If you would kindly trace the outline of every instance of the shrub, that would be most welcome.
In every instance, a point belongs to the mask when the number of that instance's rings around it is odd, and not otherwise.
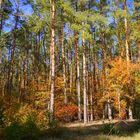
[[[6,127],[4,134],[5,132],[5,136],[6,140],[22,140],[23,136],[23,132],[24,133],[21,125],[20,125],[16,122],[11,123],[8,127]]]
[[[0,128],[3,128],[5,125],[5,120],[4,109],[2,105],[0,103]]]
[[[40,131],[35,122],[36,122],[35,116],[34,115],[36,114],[30,114],[27,116],[27,120],[25,124],[23,125],[24,139],[37,140],[39,136],[40,132]]]
[[[10,124],[10,125],[5,128],[5,136],[6,140],[28,140],[26,139],[33,140],[37,140],[39,136],[40,132],[40,131],[37,126],[35,122],[36,122],[35,118],[33,114],[31,114],[27,116],[27,119],[25,123],[23,124],[22,125],[17,122],[14,122]]]
[[[21,106],[14,116],[14,120],[16,120],[22,124],[25,124],[29,116],[32,116],[35,120],[35,122],[38,127],[39,128],[43,130],[44,129],[46,129],[48,123],[48,119],[46,115],[46,109],[45,111],[43,110],[39,110],[32,106],[28,105],[24,105],[22,106]]]
[[[49,128],[57,128],[59,126],[59,122],[55,117],[51,122],[50,120],[48,124]]]
[[[60,121],[65,122],[69,122],[73,121],[77,119],[77,114],[78,110],[77,106],[73,105],[65,105],[60,108],[56,110],[58,111],[55,112],[55,117]]]
[[[54,117],[53,120],[50,120],[51,114],[49,111],[47,112],[46,113],[46,118],[48,121],[48,127],[51,128],[57,128],[59,126],[59,122],[57,118]]]
[[[105,124],[101,127],[101,131],[105,134],[119,134],[120,132],[119,128],[114,125],[115,124],[107,123],[109,124]]]
[[[140,120],[137,120],[132,127],[132,131],[136,132],[140,131]]]

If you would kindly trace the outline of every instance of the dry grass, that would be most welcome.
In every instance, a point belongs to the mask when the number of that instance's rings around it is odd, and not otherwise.
[[[45,133],[45,136],[40,140],[140,140],[140,132],[138,133],[132,133],[135,131],[132,131],[131,127],[133,123],[134,122],[128,122],[126,123],[122,122],[118,124],[120,125],[122,129],[121,130],[121,135],[117,136],[118,135],[113,135],[107,136],[109,135],[104,135],[101,131],[101,126],[102,128],[103,124],[97,124],[85,126],[81,126],[81,124],[79,127],[73,126],[75,127],[68,127],[60,128],[49,130]]]
[[[109,136],[109,137],[106,135],[91,136],[81,136],[83,137],[79,136],[75,136],[77,137],[72,136],[68,136],[66,139],[66,137],[62,138],[64,137],[60,138],[51,138],[47,139],[49,138],[45,138],[42,140],[140,140],[140,133],[137,133],[131,136]]]

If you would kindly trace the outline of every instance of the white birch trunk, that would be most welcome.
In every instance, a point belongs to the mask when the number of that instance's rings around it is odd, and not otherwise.
[[[64,39],[64,25],[62,22],[61,33],[62,35],[61,39],[62,51],[62,55],[63,69],[63,75],[64,89],[64,103],[67,104],[67,93],[66,89],[67,91],[66,77],[66,71],[65,58],[65,52]]]
[[[128,38],[128,27],[127,14],[127,0],[124,0],[124,12],[125,16],[124,20],[125,24],[125,41],[126,53],[127,67],[127,71],[129,75],[129,66],[130,60],[129,51]],[[133,119],[133,115],[131,105],[129,105],[128,113],[129,115],[129,119]]]
[[[51,65],[50,63],[51,67],[51,84],[50,99],[50,116],[51,114],[50,119],[52,122],[54,115],[53,117],[54,111],[54,90],[55,86],[54,88],[55,84],[55,1],[53,0],[49,1],[51,2],[51,19],[52,17],[51,21],[52,19],[51,24],[51,40],[50,49],[51,55],[50,53],[51,57],[50,55],[51,61]]]
[[[86,60],[85,47],[85,39],[84,30],[83,32],[82,40],[83,50],[83,87],[84,97],[83,95],[84,99],[84,124],[88,123],[87,122],[87,95],[86,82]]]
[[[79,65],[79,53],[78,53],[79,50],[77,50],[77,96],[78,96],[78,119],[79,119],[79,121],[81,121],[81,94],[80,94],[80,65]],[[77,46],[78,47],[78,46]],[[78,48],[77,49],[78,49]]]

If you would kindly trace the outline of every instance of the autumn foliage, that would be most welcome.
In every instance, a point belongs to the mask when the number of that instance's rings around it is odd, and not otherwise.
[[[77,120],[78,107],[75,105],[65,105],[61,107],[59,107],[57,108],[55,113],[55,117],[60,121],[65,122],[71,122],[75,120]]]

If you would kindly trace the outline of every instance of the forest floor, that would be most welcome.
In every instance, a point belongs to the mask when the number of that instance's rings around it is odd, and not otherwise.
[[[51,129],[46,132],[44,136],[41,140],[140,140],[140,133],[133,133],[131,126],[134,124],[135,120],[131,121],[127,120],[128,121],[121,121],[116,120],[112,121],[95,121],[91,123],[89,123],[85,125],[82,123],[77,123],[67,124],[64,126],[60,128]],[[104,135],[101,131],[102,126],[107,123],[112,123],[116,125],[116,126],[118,125],[121,129],[121,134],[117,135],[112,135],[106,134]]]

